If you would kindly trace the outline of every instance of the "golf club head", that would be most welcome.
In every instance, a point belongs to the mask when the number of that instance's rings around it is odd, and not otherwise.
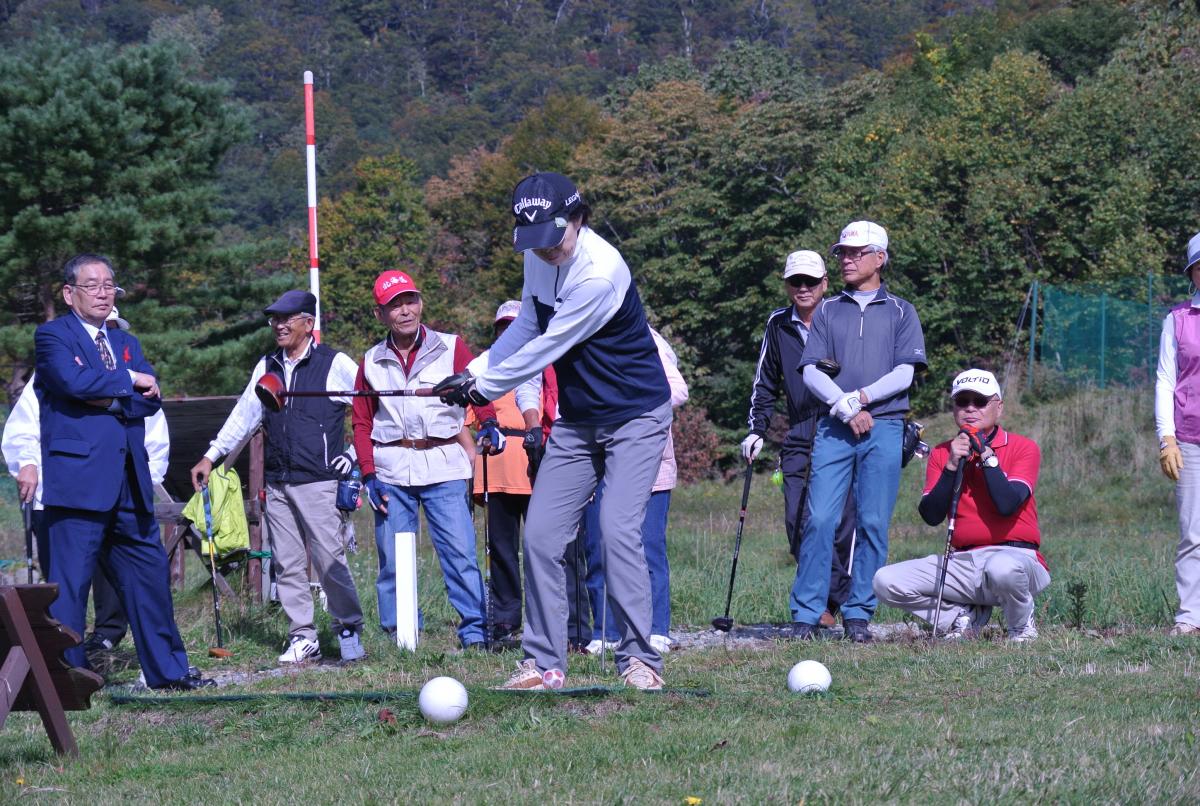
[[[831,378],[835,378],[840,372],[840,363],[834,359],[830,358],[823,358],[816,362],[817,369]]]
[[[713,619],[711,623],[714,628],[715,629],[722,632],[728,632],[732,629],[733,621],[730,617],[719,617]]]
[[[265,410],[275,413],[280,411],[283,406],[283,394],[285,390],[282,380],[271,372],[263,375],[255,385],[255,394]]]
[[[224,659],[232,657],[233,653],[228,649],[221,647],[213,647],[208,650],[209,657]]]

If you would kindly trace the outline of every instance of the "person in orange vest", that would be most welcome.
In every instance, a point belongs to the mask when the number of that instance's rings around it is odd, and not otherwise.
[[[521,627],[523,598],[519,554],[521,525],[525,517],[532,492],[532,480],[549,434],[551,424],[557,413],[557,388],[552,367],[548,367],[543,372],[493,401],[499,429],[507,438],[502,452],[488,456],[487,516],[488,520],[488,550],[490,554],[490,576],[488,587],[491,605],[492,641],[515,640]],[[498,339],[520,312],[521,302],[509,299],[498,307],[493,326],[494,337]],[[478,503],[482,503],[484,494],[483,459],[475,459],[473,495]],[[467,425],[478,428],[478,422],[469,408]],[[476,361],[486,367],[487,355],[486,350]]]

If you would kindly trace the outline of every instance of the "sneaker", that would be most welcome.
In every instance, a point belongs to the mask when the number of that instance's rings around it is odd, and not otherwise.
[[[965,606],[955,619],[950,629],[941,636],[946,640],[955,640],[974,639],[980,637],[986,624],[990,621],[991,607]]]
[[[621,675],[625,685],[642,690],[660,690],[663,686],[663,678],[639,658],[634,657],[630,660],[625,670]]]
[[[114,646],[112,641],[96,633],[92,633],[83,644],[83,648],[86,654],[92,654],[98,652],[107,652],[113,650]]]
[[[542,674],[537,668],[535,660],[531,658],[517,663],[517,668],[507,681],[499,686],[494,687],[495,690],[522,690],[539,691],[545,689]]]
[[[843,619],[844,633],[844,638],[854,643],[862,644],[869,643],[872,639],[868,621],[864,619]]]
[[[361,643],[358,631],[350,628],[343,628],[339,635],[340,653],[342,661],[351,662],[366,658],[366,652]]]
[[[278,657],[279,664],[297,664],[312,660],[319,660],[321,656],[319,645],[316,641],[299,636],[293,636],[287,650]]]
[[[815,640],[818,636],[817,632],[818,628],[817,625],[810,624],[802,622],[794,622],[791,626],[791,638],[799,640]]]
[[[617,642],[603,641],[599,639],[595,639],[588,643],[585,649],[586,654],[593,655],[599,655],[606,650],[614,650],[617,646]]]
[[[1015,643],[1022,643],[1034,641],[1040,636],[1031,615],[1029,620],[1025,626],[1018,630],[1009,630],[1008,637],[1009,641]]]
[[[651,646],[661,655],[667,654],[671,651],[671,647],[673,643],[669,636],[656,634],[652,634],[649,639]]]
[[[1168,635],[1173,636],[1200,635],[1200,626],[1198,626],[1182,622],[1177,622],[1168,630]]]

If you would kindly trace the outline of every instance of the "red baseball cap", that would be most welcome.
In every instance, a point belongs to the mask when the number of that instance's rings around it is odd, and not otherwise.
[[[382,273],[377,277],[374,286],[374,297],[378,305],[386,305],[398,295],[406,292],[421,293],[408,274],[398,270],[390,270]]]

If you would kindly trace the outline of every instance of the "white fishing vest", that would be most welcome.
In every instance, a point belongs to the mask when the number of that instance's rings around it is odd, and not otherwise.
[[[382,444],[404,439],[447,439],[456,437],[463,428],[465,411],[462,407],[443,404],[437,397],[379,397],[371,434],[377,476],[384,482],[399,486],[419,486],[472,477],[472,465],[469,456],[458,442],[422,450]],[[385,340],[368,349],[363,364],[365,379],[374,390],[390,390],[430,388],[454,373],[453,364],[457,337],[425,328],[425,335],[409,374],[405,375],[398,358]]]

